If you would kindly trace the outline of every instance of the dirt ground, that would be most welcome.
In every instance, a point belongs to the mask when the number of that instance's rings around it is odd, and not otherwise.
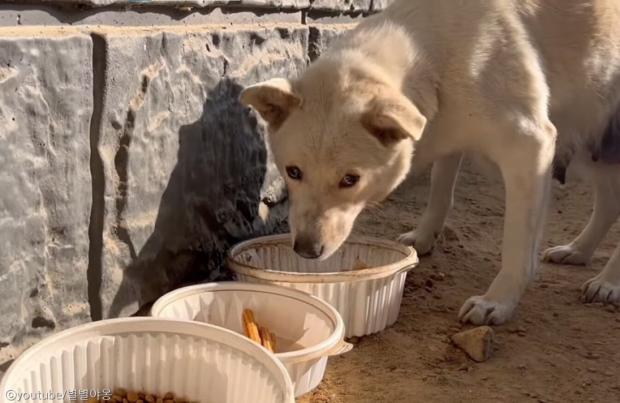
[[[317,390],[302,399],[302,403],[389,402],[620,402],[620,310],[600,305],[584,305],[579,300],[579,286],[601,270],[620,238],[620,229],[617,224],[599,249],[589,267],[577,267],[543,264],[537,277],[526,293],[512,323],[495,327],[497,341],[492,358],[484,363],[475,363],[450,344],[449,336],[461,329],[456,316],[461,305],[469,296],[482,294],[495,276],[500,263],[500,247],[503,217],[503,187],[495,171],[470,162],[466,164],[457,186],[455,205],[447,226],[432,255],[424,258],[408,277],[399,319],[395,325],[381,333],[356,340],[354,351],[330,360],[325,380]],[[361,233],[392,238],[405,231],[420,217],[428,191],[428,174],[411,177],[380,209],[367,212],[359,220],[356,230]],[[583,228],[590,214],[592,197],[588,183],[573,180],[562,189],[555,183],[543,247],[569,242]],[[440,272],[446,274],[443,281],[432,280],[431,275]]]

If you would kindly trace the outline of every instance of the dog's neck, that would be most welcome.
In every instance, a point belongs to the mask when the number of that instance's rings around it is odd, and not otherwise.
[[[429,62],[417,46],[410,33],[386,15],[376,15],[359,24],[356,28],[341,38],[322,58],[339,64],[343,67],[362,71],[374,80],[380,81],[400,90],[412,100],[429,121],[436,115],[438,106],[434,73]]]

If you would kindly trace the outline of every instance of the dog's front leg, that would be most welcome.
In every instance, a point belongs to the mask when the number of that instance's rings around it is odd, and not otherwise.
[[[550,174],[555,142],[555,128],[550,123],[542,125],[540,133],[509,136],[493,156],[501,169],[506,189],[506,206],[502,253],[502,268],[484,296],[475,296],[466,301],[459,313],[460,321],[478,324],[500,324],[509,320],[524,291],[534,274],[538,264],[537,254],[543,227],[551,179]]]
[[[425,255],[430,253],[438,236],[442,230],[447,216],[453,205],[453,196],[455,184],[462,159],[462,154],[455,154],[443,158],[436,161],[433,165],[431,176],[431,185],[430,192],[426,208],[421,218],[420,223],[416,229],[401,235],[398,239],[402,243],[414,246],[419,255]]]

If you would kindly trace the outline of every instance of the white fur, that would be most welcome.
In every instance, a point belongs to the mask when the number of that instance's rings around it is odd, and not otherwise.
[[[419,228],[400,237],[404,241],[415,244],[422,254],[430,251],[452,205],[452,196],[462,152],[480,152],[499,166],[506,186],[506,207],[501,269],[485,294],[467,299],[459,314],[462,321],[499,324],[509,319],[536,269],[539,245],[549,191],[551,166],[555,154],[563,159],[585,159],[591,146],[598,142],[620,99],[620,3],[616,0],[467,0],[399,0],[381,14],[369,18],[345,36],[282,93],[273,95],[273,85],[257,85],[244,95],[244,102],[255,107],[271,124],[270,144],[281,172],[286,176],[286,167],[301,166],[304,180],[288,180],[294,238],[302,235],[325,247],[321,259],[333,253],[349,234],[356,216],[366,205],[381,200],[401,182],[409,170],[411,153],[421,163],[434,161],[430,199]],[[570,245],[547,251],[548,260],[585,263],[618,215],[620,184],[617,166],[613,169],[591,164],[597,178],[597,202],[594,215],[584,233]],[[583,287],[585,299],[620,303],[620,250],[615,253],[602,273]],[[352,171],[360,175],[360,183],[348,190],[338,186],[340,178]]]

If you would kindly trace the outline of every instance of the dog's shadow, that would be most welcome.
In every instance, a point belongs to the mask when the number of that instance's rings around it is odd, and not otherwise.
[[[283,230],[282,209],[265,221],[259,217],[259,205],[263,199],[269,204],[277,204],[285,199],[282,181],[271,163],[264,139],[264,131],[255,114],[238,102],[242,86],[226,78],[212,89],[204,106],[202,116],[197,122],[180,127],[178,158],[162,196],[153,232],[139,252],[132,251],[132,263],[124,270],[121,284],[105,317],[116,317],[123,314],[127,305],[138,299],[141,306],[152,301],[165,292],[186,283],[230,279],[230,273],[224,269],[225,251],[235,242],[264,233]]]

